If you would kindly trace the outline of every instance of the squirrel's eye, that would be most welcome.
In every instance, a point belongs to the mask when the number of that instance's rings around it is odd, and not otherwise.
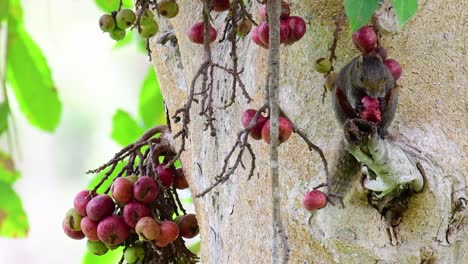
[[[365,81],[364,80],[364,79],[363,75],[359,75],[361,76],[359,77],[361,82]]]

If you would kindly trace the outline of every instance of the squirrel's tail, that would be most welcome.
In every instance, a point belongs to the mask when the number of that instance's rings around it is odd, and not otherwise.
[[[330,172],[330,177],[327,181],[328,190],[330,194],[337,195],[344,198],[351,188],[351,187],[355,180],[359,178],[361,168],[360,164],[354,156],[348,152],[343,141],[339,143],[338,151],[337,155]]]

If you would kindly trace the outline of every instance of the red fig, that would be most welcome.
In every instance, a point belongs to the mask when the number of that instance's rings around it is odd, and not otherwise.
[[[186,215],[180,216],[175,220],[178,224],[180,236],[187,238],[192,238],[199,234],[199,228],[197,219],[195,214],[188,214]]]
[[[73,239],[78,240],[83,239],[85,236],[82,231],[75,231],[71,230],[65,225],[65,221],[62,222],[62,227],[65,234],[69,237]]]
[[[197,44],[204,44],[204,21],[193,24],[189,29],[188,32],[188,38],[193,42]],[[215,41],[217,36],[217,32],[215,28],[213,28],[210,24],[210,29],[209,27],[210,33],[210,43],[214,42]]]
[[[292,123],[287,119],[283,117],[279,117],[279,130],[278,139],[280,144],[288,140],[292,133]],[[265,124],[262,129],[262,138],[265,142],[269,144],[270,142],[270,120],[267,120]]]
[[[361,28],[352,35],[352,39],[357,48],[363,53],[366,54],[373,50],[376,45],[377,41],[377,36],[375,32],[371,26],[364,26]]]
[[[100,222],[99,223],[97,229],[97,235],[101,241],[107,244],[115,245],[119,244],[123,242],[128,238],[130,229],[127,225],[122,217],[114,215],[107,217]]]
[[[86,207],[88,203],[93,197],[97,196],[97,194],[88,190],[83,190],[76,194],[75,198],[74,199],[74,207],[75,209],[80,215],[85,216],[86,216]]]
[[[252,32],[251,37],[254,43],[255,43],[261,47],[267,49],[268,49],[268,45],[264,44],[261,40],[259,34],[259,26],[257,26],[253,28]]]
[[[118,177],[120,178],[115,179],[112,185],[111,190],[112,196],[115,200],[117,202],[121,204],[125,204],[130,201],[133,197],[133,184],[130,179],[126,178]]]
[[[302,203],[305,209],[311,211],[315,210],[320,209],[326,206],[327,202],[327,198],[325,194],[319,190],[314,190],[305,194],[302,200]]]
[[[299,40],[305,35],[306,31],[306,24],[303,18],[296,16],[291,16],[284,20],[287,25],[288,25],[289,29],[289,33],[288,37],[285,42],[286,45],[290,45],[295,42]]]
[[[103,194],[102,194],[95,197],[87,204],[86,209],[87,216],[93,221],[98,222],[104,218],[112,214],[115,208],[115,205],[111,197],[107,195]]]
[[[136,200],[146,204],[153,202],[156,198],[159,193],[159,188],[157,182],[152,178],[148,176],[143,176],[138,178],[134,185],[134,197]]]
[[[132,227],[133,228],[135,227],[139,219],[143,217],[150,216],[151,214],[149,208],[144,204],[137,202],[131,202],[127,204],[126,204],[123,210],[123,214],[124,220],[128,226]]]
[[[97,235],[97,229],[98,223],[95,222],[90,219],[88,218],[90,217],[84,217],[81,221],[81,229],[84,234],[87,238],[88,240],[93,241],[98,241],[99,239]]]
[[[396,60],[392,59],[387,59],[389,60],[384,61],[384,63],[390,71],[395,81],[399,79],[401,77],[402,73],[402,69],[400,65]]]
[[[161,165],[157,165],[156,169],[160,179],[164,187],[169,187],[173,184],[175,176],[174,175],[171,170],[171,168],[164,168],[165,164],[159,164]]]
[[[250,131],[250,136],[254,139],[258,140],[261,139],[261,131],[266,121],[266,118],[261,114],[260,114],[255,125]],[[252,109],[248,109],[243,112],[243,113],[241,117],[241,122],[244,128],[248,127],[251,121],[257,112],[256,110]]]

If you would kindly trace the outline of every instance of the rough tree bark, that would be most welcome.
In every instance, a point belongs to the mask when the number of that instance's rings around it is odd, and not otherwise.
[[[281,214],[291,251],[289,263],[468,263],[467,215],[468,149],[468,72],[466,34],[467,1],[422,0],[419,4],[418,13],[399,33],[384,34],[381,42],[388,48],[389,57],[397,59],[403,67],[405,73],[399,82],[402,87],[396,119],[390,129],[390,133],[403,135],[423,156],[420,160],[427,174],[427,185],[424,191],[412,198],[400,224],[395,228],[397,243],[389,236],[385,221],[377,211],[369,205],[359,183],[355,184],[352,195],[346,199],[346,208],[329,206],[312,215],[301,207],[301,198],[308,189],[326,180],[319,156],[309,151],[303,141],[296,135],[280,146],[279,167],[282,203]],[[271,259],[271,180],[268,174],[268,146],[260,141],[252,142],[257,158],[257,167],[254,178],[247,180],[247,171],[241,168],[225,183],[201,198],[194,199],[201,228],[202,248],[201,258],[203,263],[268,263]],[[342,0],[292,1],[292,13],[307,18],[308,32],[302,40],[291,46],[281,48],[281,69],[280,96],[281,106],[289,116],[324,152],[327,158],[331,162],[342,133],[334,119],[328,96],[323,104],[321,99],[323,77],[313,70],[313,62],[318,58],[327,56],[334,28],[334,17],[340,13]],[[245,68],[242,77],[254,101],[248,105],[241,95],[228,110],[215,109],[216,137],[211,137],[209,131],[203,131],[204,121],[194,103],[187,151],[181,157],[194,195],[209,187],[220,170],[225,156],[236,140],[236,133],[241,129],[240,116],[244,109],[261,107],[264,99],[267,51],[253,44],[249,37],[238,42],[239,64]],[[183,105],[191,79],[203,58],[203,48],[188,41],[186,31],[192,23],[201,19],[201,1],[178,0],[181,8],[178,18],[161,23],[161,30],[174,30],[178,41],[158,45],[156,38],[151,40],[153,62],[170,114]],[[346,25],[340,39],[337,52],[339,68],[357,54],[351,43],[351,35]],[[231,77],[220,71],[217,78],[214,100],[219,106],[229,98]],[[213,61],[229,65],[229,44],[213,44]],[[213,14],[219,33],[226,14]],[[254,16],[259,4],[253,1]],[[178,130],[177,124],[173,124],[173,129]],[[249,164],[247,155],[244,163]]]

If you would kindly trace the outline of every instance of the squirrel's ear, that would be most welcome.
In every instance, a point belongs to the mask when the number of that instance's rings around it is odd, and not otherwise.
[[[363,57],[361,54],[358,58],[356,66],[356,68],[359,68],[360,66],[363,62]]]

